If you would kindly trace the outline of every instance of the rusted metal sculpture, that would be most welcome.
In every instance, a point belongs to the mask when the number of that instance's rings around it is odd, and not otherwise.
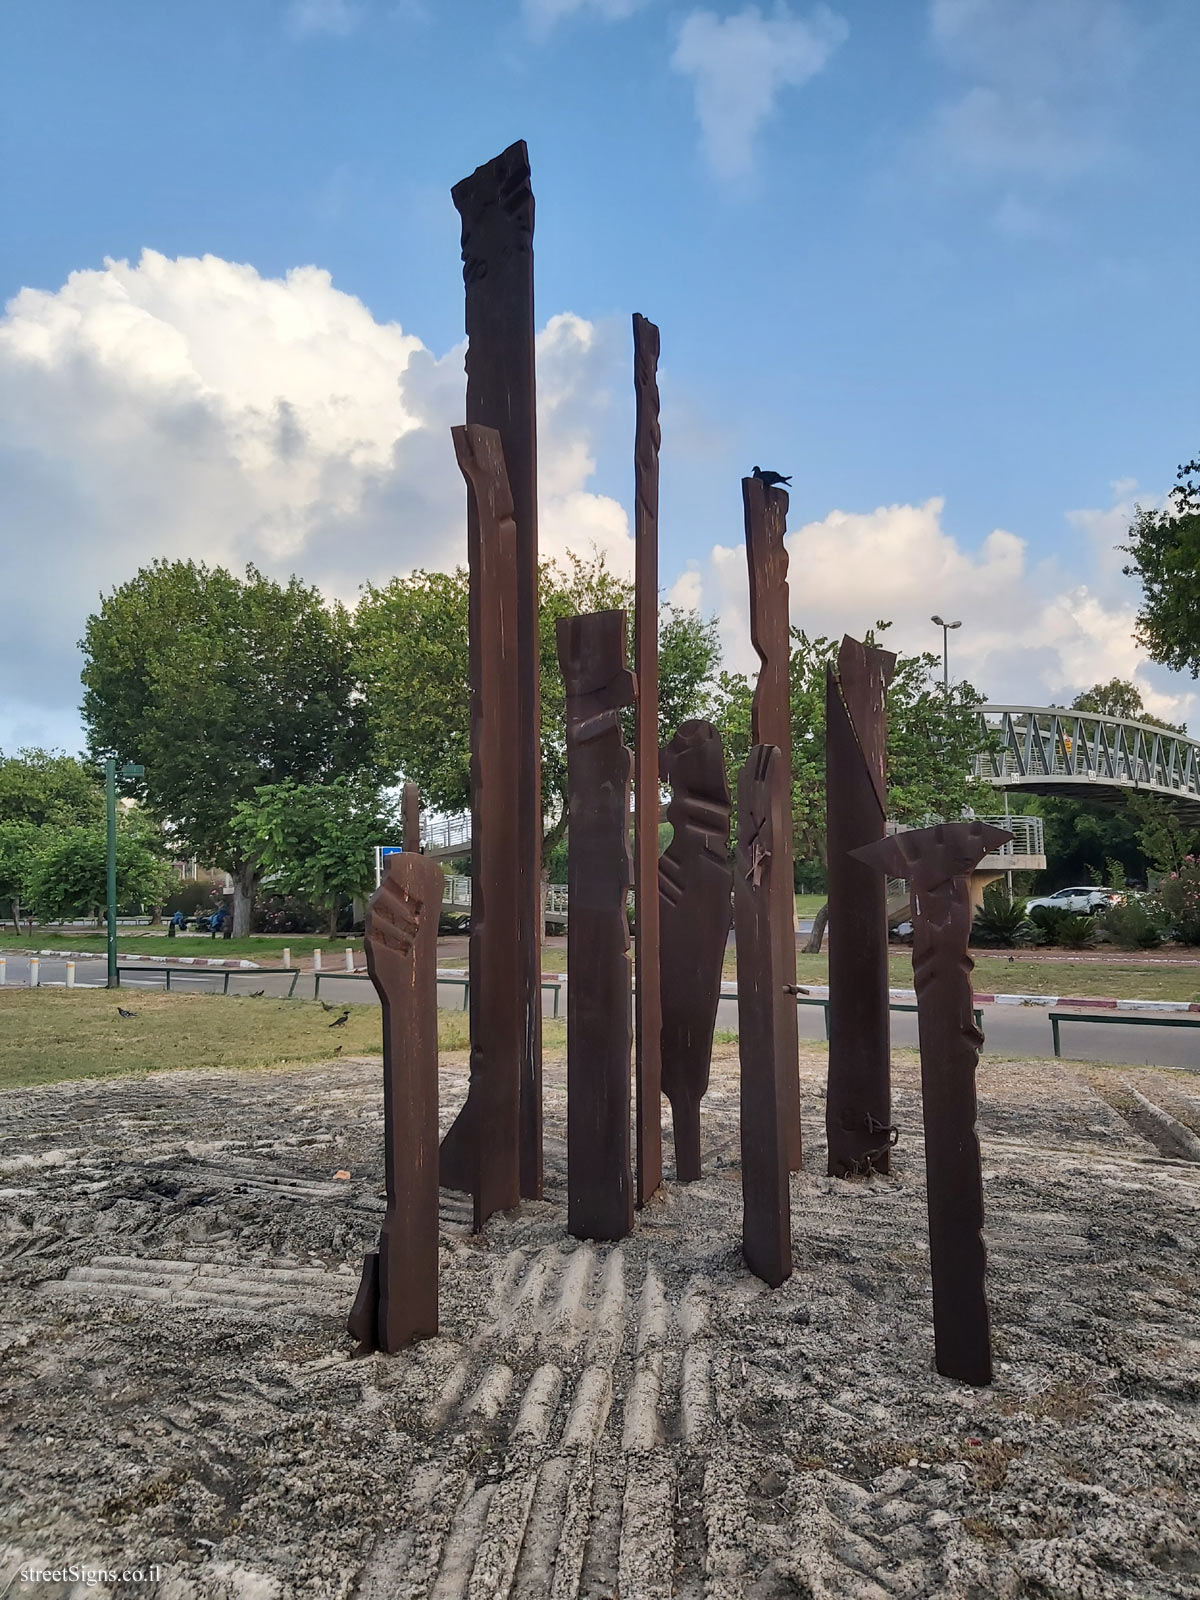
[[[359,1290],[348,1321],[348,1331],[359,1343],[359,1354],[379,1349],[391,1354],[417,1339],[435,1335],[438,1330],[438,1161],[437,931],[443,890],[442,870],[436,861],[406,852],[390,857],[387,873],[368,906],[364,939],[368,971],[382,1004],[384,1075],[384,1140],[386,1207],[378,1248],[366,1255]]]
[[[533,281],[534,206],[526,144],[520,140],[452,188],[452,199],[462,218],[462,250],[466,305],[467,358],[466,421],[498,429],[511,491],[516,532],[517,593],[516,634],[518,689],[517,719],[507,730],[518,763],[517,842],[516,858],[520,1005],[523,1030],[520,1058],[520,1193],[527,1198],[540,1198],[542,1191],[541,945],[541,817],[537,500]],[[468,502],[468,533],[476,511]]]
[[[470,638],[469,652],[473,871],[469,993],[471,1052],[468,1097],[442,1143],[441,1183],[473,1194],[475,1230],[479,1230],[494,1211],[514,1208],[520,1201],[520,1069],[525,1038],[518,895],[519,827],[519,762],[513,735],[518,716],[517,568],[513,508],[498,431],[472,424],[451,431],[473,510],[468,527]]]
[[[975,1078],[983,1035],[974,1022],[968,946],[972,917],[968,878],[982,857],[1013,838],[1010,832],[976,820],[899,833],[855,850],[857,858],[884,873],[909,879],[914,925],[913,959],[920,1041],[936,1365],[941,1374],[978,1386],[992,1380],[989,1315],[985,1292],[986,1250],[982,1235],[984,1216]]]
[[[609,611],[557,621],[557,650],[565,684],[568,779],[568,885],[569,889],[568,962],[567,1175],[569,1233],[580,1238],[617,1239],[628,1235],[634,1223],[630,1141],[632,1014],[626,898],[633,877],[628,822],[632,757],[622,738],[620,709],[636,700],[636,678],[626,667],[626,612]]]
[[[673,789],[667,817],[675,832],[657,867],[661,923],[662,1087],[672,1105],[677,1178],[689,1182],[700,1177],[700,1103],[708,1085],[712,1043],[722,979],[722,967],[732,913],[731,894],[733,874],[728,859],[731,807],[720,734],[709,721],[686,720],[661,754],[661,776]]]
[[[789,986],[795,978],[795,948],[790,917],[785,923],[774,902],[783,896],[791,903],[794,883],[789,859],[781,876],[779,841],[786,838],[791,795],[787,769],[778,747],[761,745],[751,748],[738,783],[738,845],[734,881],[741,1091],[741,1145],[743,1200],[743,1255],[749,1269],[774,1288],[792,1274],[788,1164],[784,1124],[785,1078],[796,1072],[796,1006]]]
[[[638,685],[634,746],[634,876],[636,928],[635,961],[636,1202],[639,1207],[659,1188],[662,1178],[661,1096],[663,1067],[661,1041],[663,1021],[659,957],[660,942],[658,873],[659,777],[658,732],[658,506],[660,429],[657,366],[660,347],[659,328],[636,312],[633,319],[636,418],[635,449],[635,663]]]
[[[895,655],[844,637],[835,667],[826,668],[826,769],[828,892],[830,919],[829,981],[829,1058],[826,1115],[829,1175],[843,1177],[870,1172],[887,1173],[893,1136],[890,1103],[890,1032],[886,888],[884,877],[847,853],[886,836],[886,692],[895,667]]]
[[[788,559],[784,543],[789,496],[785,490],[754,476],[742,480],[749,586],[750,633],[753,644],[762,664],[753,698],[751,736],[753,745],[773,745],[779,749],[788,792],[781,831],[775,838],[774,878],[781,891],[771,897],[774,914],[788,922],[787,983],[796,984],[794,899],[781,886],[794,882],[791,807],[790,637]],[[781,1067],[783,1131],[789,1168],[795,1172],[803,1166],[799,1103],[797,1022],[794,1003],[790,1012],[790,1043],[785,1050],[786,1064]],[[777,932],[782,952],[782,928]]]
[[[418,784],[409,782],[404,784],[402,794],[402,842],[404,851],[408,853],[420,853],[420,800]]]

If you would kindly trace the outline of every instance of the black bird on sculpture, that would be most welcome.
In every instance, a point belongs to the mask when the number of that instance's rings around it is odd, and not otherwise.
[[[761,479],[766,487],[791,484],[791,478],[770,470],[764,470],[755,465],[753,469],[753,477]]]

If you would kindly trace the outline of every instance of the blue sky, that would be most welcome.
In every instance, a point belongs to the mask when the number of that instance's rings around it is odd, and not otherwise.
[[[929,612],[961,614],[956,664],[993,699],[1061,700],[1098,677],[1134,673],[1156,710],[1200,717],[1195,685],[1145,664],[1129,641],[1137,593],[1112,551],[1135,500],[1158,501],[1200,441],[1194,335],[1200,15],[1193,0],[853,0],[827,6],[606,0],[207,0],[204,6],[61,0],[6,9],[0,63],[3,132],[0,359],[0,515],[21,555],[10,574],[20,613],[0,659],[0,749],[31,740],[76,745],[77,639],[97,594],[157,555],[192,554],[298,572],[351,599],[360,581],[455,558],[463,496],[445,428],[461,407],[462,292],[451,184],[517,136],[529,141],[537,202],[536,257],[547,549],[596,543],[627,560],[631,467],[629,312],[640,309],[663,329],[662,575],[677,599],[720,612],[730,661],[748,665],[738,479],[755,461],[792,472],[792,619],[830,633],[891,616],[905,648],[939,643]],[[282,404],[306,443],[299,462],[267,437]]]

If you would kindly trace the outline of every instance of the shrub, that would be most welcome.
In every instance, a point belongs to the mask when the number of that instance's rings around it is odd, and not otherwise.
[[[1200,944],[1200,857],[1187,855],[1179,870],[1169,874],[1158,883],[1157,894],[1168,929],[1174,938],[1184,944]]]
[[[1032,909],[1028,916],[1038,929],[1046,943],[1074,949],[1082,948],[1092,942],[1097,924],[1096,917],[1078,914],[1058,907],[1039,906]]]
[[[1006,883],[996,880],[985,889],[981,908],[976,912],[972,932],[972,940],[976,945],[1009,948],[1032,937],[1034,930],[1026,911],[1026,901],[1020,896],[1009,897]]]
[[[1140,899],[1130,899],[1114,905],[1104,914],[1101,925],[1115,944],[1127,949],[1148,949],[1157,947],[1162,942],[1163,934],[1160,916],[1155,914],[1155,909]]]

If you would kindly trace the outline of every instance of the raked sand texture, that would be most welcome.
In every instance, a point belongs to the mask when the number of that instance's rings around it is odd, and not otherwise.
[[[1200,1165],[1188,1157],[1200,1127],[1200,1080],[1187,1075],[984,1060],[980,1089],[997,1385],[975,1392],[935,1375],[916,1063],[898,1063],[895,1103],[901,1132],[892,1179],[842,1184],[824,1177],[822,1054],[801,1061],[806,1170],[791,1182],[796,1274],[773,1294],[741,1268],[736,1060],[725,1050],[704,1107],[704,1179],[684,1190],[669,1180],[622,1245],[591,1246],[565,1237],[564,1065],[547,1063],[546,1198],[470,1234],[467,1202],[443,1193],[441,1335],[400,1356],[352,1360],[343,1324],[382,1211],[381,1071],[366,1061],[296,1071],[169,1074],[0,1095],[0,1588],[21,1564],[163,1568],[138,1594],[168,1597],[358,1596],[375,1600],[805,1597],[1083,1600],[1200,1595]],[[464,1097],[465,1060],[447,1059],[442,1072],[443,1128]],[[16,1580],[7,1595],[69,1593]]]

